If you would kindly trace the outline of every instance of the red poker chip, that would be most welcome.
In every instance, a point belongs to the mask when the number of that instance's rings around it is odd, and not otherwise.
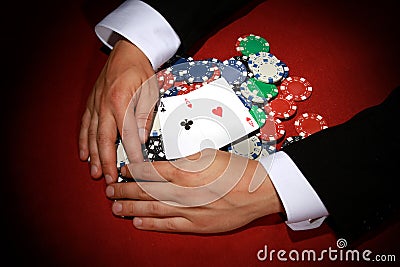
[[[271,142],[278,141],[284,137],[286,131],[282,121],[277,118],[268,117],[263,127],[260,128],[259,138],[265,141]]]
[[[281,92],[287,99],[297,101],[303,101],[307,99],[311,96],[313,88],[312,87],[309,81],[308,81],[303,77],[296,76],[292,76],[287,78],[282,81],[280,87],[279,87]]]
[[[237,39],[234,47],[235,47],[236,52],[240,52],[238,53],[242,54],[240,48],[240,44],[243,39],[248,37],[249,36],[251,35],[248,33],[246,34],[240,35]]]
[[[174,86],[175,78],[172,72],[172,68],[168,68],[158,71],[156,74],[159,87],[160,91],[163,92],[164,92],[173,86]]]
[[[280,94],[279,96],[274,99],[265,105],[264,108],[265,112],[271,116],[281,119],[288,119],[293,116],[296,112],[297,110],[297,106],[293,100],[289,100]]]
[[[302,113],[302,114],[298,116],[295,120],[294,124],[295,128],[299,135],[306,137],[312,134],[322,130],[328,128],[328,125],[325,119],[320,115],[316,113]]]
[[[178,88],[178,92],[177,95],[181,95],[186,94],[194,90],[195,90],[194,84],[181,83],[176,87]]]
[[[212,76],[205,82],[208,83],[209,83],[218,79],[221,77],[221,70],[216,66],[212,67],[214,68],[214,72]]]

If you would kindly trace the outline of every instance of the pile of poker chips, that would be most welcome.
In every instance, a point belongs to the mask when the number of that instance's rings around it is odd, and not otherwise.
[[[311,96],[313,89],[310,82],[305,78],[300,76],[290,76],[288,65],[270,52],[270,45],[266,39],[260,36],[252,34],[247,34],[239,37],[236,42],[235,47],[239,55],[235,55],[225,60],[215,58],[196,60],[190,57],[183,57],[177,56],[169,61],[156,73],[161,97],[172,97],[177,95],[186,94],[221,77],[225,78],[249,112],[253,117],[260,127],[258,131],[234,142],[230,145],[221,149],[252,159],[257,159],[277,151],[276,145],[281,142],[283,147],[306,137],[320,130],[327,128],[327,123],[323,117],[316,113],[305,113],[297,115],[297,105]],[[143,153],[148,161],[155,161],[166,160],[163,148],[162,134],[157,114],[154,119],[153,126],[148,140],[143,149]],[[284,139],[286,131],[282,121],[286,121],[294,119],[294,125],[299,136],[290,136]]]

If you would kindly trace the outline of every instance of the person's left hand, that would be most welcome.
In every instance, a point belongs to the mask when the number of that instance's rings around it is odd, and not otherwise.
[[[124,176],[139,179],[141,181],[124,183],[113,183],[106,188],[106,196],[115,201],[112,207],[113,213],[118,216],[134,216],[133,223],[136,228],[144,230],[175,232],[213,233],[229,231],[243,226],[256,219],[266,215],[284,211],[279,198],[263,166],[256,161],[218,150],[206,149],[194,155],[174,161],[132,163],[122,169]]]

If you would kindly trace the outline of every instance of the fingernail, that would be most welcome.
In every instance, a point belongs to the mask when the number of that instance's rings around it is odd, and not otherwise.
[[[84,157],[85,155],[85,154],[84,150],[80,150],[79,155],[80,153],[80,159],[84,160],[83,159]]]
[[[133,220],[133,223],[135,227],[140,227],[142,224],[142,219],[141,219],[137,217],[136,216]]]
[[[112,176],[108,174],[106,175],[105,176],[105,180],[107,184],[111,184],[113,181],[112,177],[110,177]]]
[[[114,195],[114,187],[112,186],[108,186],[106,189],[106,196],[109,197],[113,197]]]
[[[91,164],[91,175],[94,176],[96,175],[98,170],[97,166],[93,164],[92,166]]]
[[[114,202],[112,209],[114,213],[118,213],[122,211],[122,204],[118,202]]]

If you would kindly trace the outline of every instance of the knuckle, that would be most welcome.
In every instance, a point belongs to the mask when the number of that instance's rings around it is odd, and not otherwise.
[[[134,203],[130,201],[129,201],[125,203],[125,211],[126,211],[128,215],[134,215],[135,211]]]
[[[165,227],[167,231],[176,231],[177,228],[176,225],[175,221],[171,218],[167,219],[166,220]]]
[[[95,128],[93,127],[89,127],[88,133],[88,137],[91,138],[97,138],[97,132]]]
[[[114,190],[115,188],[115,196],[119,198],[124,198],[128,197],[125,195],[127,194],[125,188],[125,184],[121,184],[118,186],[119,185],[115,185]]]
[[[161,215],[163,214],[163,210],[162,208],[157,201],[152,201],[151,203],[150,201],[149,209],[149,213],[154,216],[155,215]]]
[[[98,131],[97,136],[96,134],[96,139],[98,143],[98,144],[102,145],[109,144],[112,139],[109,135],[102,131]]]

